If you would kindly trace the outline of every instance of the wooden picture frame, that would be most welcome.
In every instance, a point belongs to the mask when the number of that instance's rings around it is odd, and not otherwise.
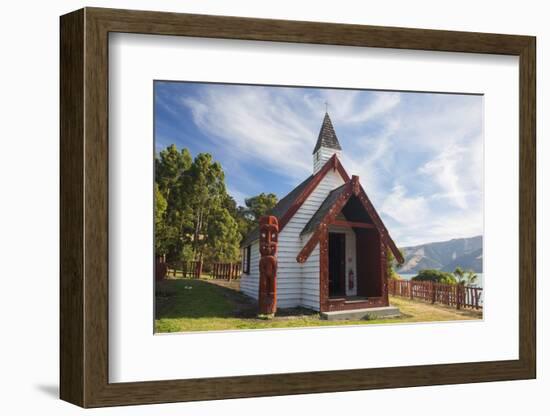
[[[61,157],[60,328],[60,395],[62,399],[83,407],[93,407],[344,391],[536,378],[536,257],[536,150],[535,146],[536,108],[535,85],[536,39],[528,36],[475,33],[245,18],[91,8],[86,8],[62,16],[60,22],[61,37],[60,52],[61,75],[60,108]],[[519,56],[520,181],[519,189],[511,190],[519,193],[519,360],[514,360],[297,373],[126,383],[109,383],[108,370],[108,40],[109,32],[286,42],[510,55]]]

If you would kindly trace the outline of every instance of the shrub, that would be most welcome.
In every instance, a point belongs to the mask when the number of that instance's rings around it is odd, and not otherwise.
[[[420,271],[417,276],[413,277],[412,280],[417,281],[431,281],[437,283],[456,284],[456,280],[452,274],[445,272],[433,269],[426,269]]]

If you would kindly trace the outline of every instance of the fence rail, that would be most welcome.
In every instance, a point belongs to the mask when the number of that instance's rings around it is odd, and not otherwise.
[[[438,303],[450,306],[454,306],[458,309],[464,308],[481,309],[482,307],[481,297],[483,288],[467,286],[460,284],[455,285],[422,281],[402,280],[388,280],[388,293],[393,296],[406,297],[410,299],[418,299],[432,303]]]
[[[180,270],[183,278],[200,278],[203,271],[203,262],[199,261],[184,261],[180,262],[173,262],[168,265],[168,275],[172,274],[175,278]]]
[[[214,279],[221,279],[230,281],[231,280],[240,278],[241,272],[241,263],[213,263],[210,275]]]

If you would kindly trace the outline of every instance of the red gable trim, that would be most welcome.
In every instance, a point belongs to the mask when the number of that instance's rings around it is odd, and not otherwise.
[[[326,230],[330,222],[334,221],[334,220],[351,196],[352,194],[352,185],[350,181],[347,181],[345,191],[338,197],[333,205],[325,216],[321,221],[316,230],[300,252],[296,258],[297,262],[304,263],[307,259],[319,241],[321,236]]]
[[[307,259],[319,241],[321,236],[328,226],[334,221],[336,217],[352,195],[354,195],[358,198],[373,221],[376,228],[380,234],[382,240],[391,250],[397,260],[400,264],[404,262],[404,258],[393,241],[375,209],[359,182],[358,176],[353,176],[351,180],[346,182],[346,189],[335,202],[332,207],[322,220],[316,230],[296,258],[297,262],[304,263]]]
[[[279,220],[279,233],[286,225],[309,196],[331,169],[337,170],[345,182],[349,182],[350,178],[335,153],[323,166],[309,183],[287,211]]]
[[[354,182],[354,193],[362,203],[380,233],[382,239],[391,250],[395,258],[398,262],[400,264],[404,263],[404,259],[378,214],[363,188],[359,182],[359,178],[356,176],[352,176],[352,182]]]

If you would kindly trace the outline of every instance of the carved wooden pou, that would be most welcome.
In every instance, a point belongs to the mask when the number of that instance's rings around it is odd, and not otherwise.
[[[277,259],[278,234],[279,232],[278,221],[275,216],[264,216],[259,219],[260,231],[259,251],[261,255],[259,265],[260,276],[259,289],[259,313],[265,315],[271,315],[275,314],[277,308],[276,285]]]

